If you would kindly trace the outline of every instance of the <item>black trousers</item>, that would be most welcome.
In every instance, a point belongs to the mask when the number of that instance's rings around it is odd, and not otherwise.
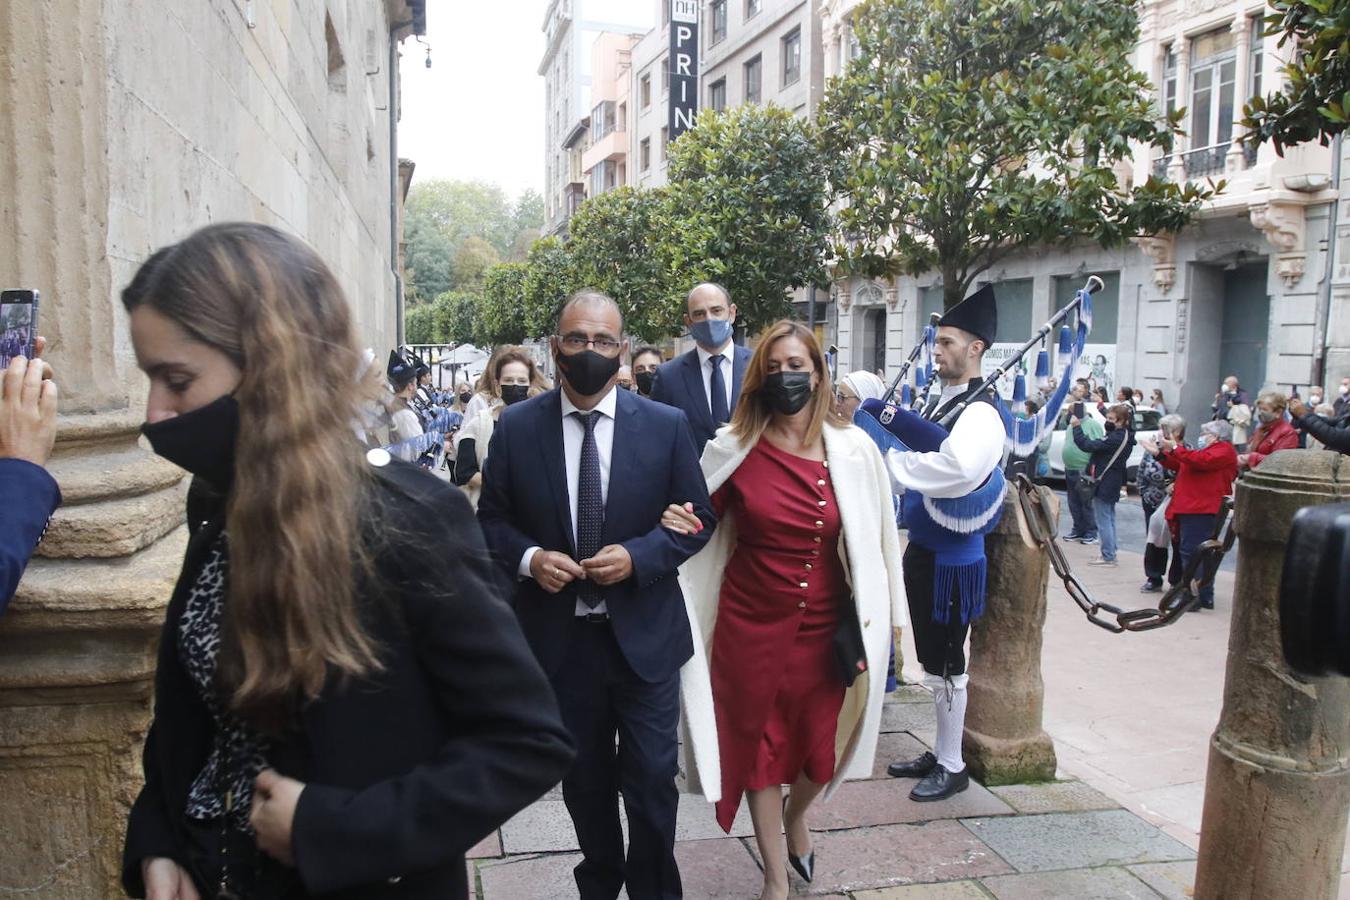
[[[959,594],[955,586],[948,601],[948,624],[933,622],[935,566],[935,557],[932,552],[912,542],[906,548],[903,559],[903,573],[911,617],[911,624],[918,658],[926,673],[943,677],[964,674],[966,670],[964,646],[970,625],[961,623]]]
[[[577,758],[562,784],[564,800],[575,828],[584,860],[573,870],[582,900],[614,900],[624,885],[631,900],[670,900],[683,897],[674,851],[677,806],[679,675],[652,684],[638,678],[625,659],[608,622],[589,622],[580,617],[574,621],[566,662],[552,677],[563,720],[577,744]],[[625,858],[618,805],[621,793],[627,817],[630,844]]]

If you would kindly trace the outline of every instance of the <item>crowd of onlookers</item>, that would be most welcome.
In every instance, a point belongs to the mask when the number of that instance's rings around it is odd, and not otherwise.
[[[1068,511],[1071,522],[1067,540],[1100,546],[1100,555],[1091,565],[1116,566],[1115,506],[1125,492],[1136,409],[1152,409],[1160,414],[1157,439],[1138,439],[1145,452],[1138,465],[1135,480],[1144,515],[1146,536],[1143,593],[1159,592],[1180,582],[1186,568],[1203,543],[1213,536],[1218,514],[1241,474],[1258,468],[1266,458],[1280,450],[1307,448],[1350,453],[1350,376],[1342,379],[1333,403],[1320,387],[1311,388],[1307,402],[1273,389],[1260,392],[1254,403],[1235,375],[1227,377],[1214,397],[1210,420],[1200,425],[1194,445],[1187,441],[1188,422],[1178,414],[1168,412],[1161,390],[1154,389],[1146,402],[1140,390],[1121,386],[1111,402],[1105,389],[1093,387],[1085,378],[1076,382],[1062,415],[1071,427],[1063,452]],[[1212,584],[1201,592],[1200,607],[1213,608]],[[1033,401],[1028,401],[1028,414],[1034,414]]]

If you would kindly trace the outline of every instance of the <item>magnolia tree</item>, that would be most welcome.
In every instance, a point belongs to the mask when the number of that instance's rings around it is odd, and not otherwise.
[[[723,112],[704,111],[693,127],[670,146],[667,239],[670,271],[683,292],[700,280],[717,281],[727,288],[743,322],[757,329],[791,313],[789,292],[795,288],[829,284],[825,266],[830,247],[830,226],[827,161],[812,124],[779,107],[748,105]]]
[[[1271,139],[1279,153],[1287,146],[1316,139],[1325,144],[1330,137],[1340,134],[1350,123],[1350,34],[1350,0],[1314,0],[1307,2],[1272,0],[1270,6],[1273,11],[1266,21],[1272,32],[1280,34],[1279,46],[1284,47],[1292,43],[1292,61],[1281,68],[1287,82],[1281,93],[1250,99],[1245,108],[1245,124],[1250,130],[1245,140],[1256,143]]]
[[[1130,238],[1180,230],[1215,188],[1179,185],[1151,177],[1141,183],[1124,180],[1137,142],[1168,153],[1181,113],[1161,117],[1146,77],[1130,65],[1139,30],[1133,0],[865,0],[853,18],[861,52],[842,76],[830,81],[820,115],[821,140],[830,158],[841,236],[834,247],[841,270],[867,275],[941,273],[946,307],[959,303],[978,276],[1021,247],[1090,239],[1104,246],[1119,245]]]

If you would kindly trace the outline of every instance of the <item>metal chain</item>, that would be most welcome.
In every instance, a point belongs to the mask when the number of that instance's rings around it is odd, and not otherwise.
[[[1125,610],[1108,603],[1097,601],[1074,573],[1059,543],[1056,526],[1052,519],[1048,503],[1051,491],[1036,487],[1024,474],[1018,474],[1017,481],[1019,504],[1033,539],[1046,550],[1055,573],[1062,581],[1067,592],[1092,623],[1113,633],[1145,631],[1169,625],[1196,606],[1201,590],[1211,584],[1225,555],[1230,551],[1236,539],[1232,519],[1233,497],[1225,497],[1218,515],[1212,537],[1201,544],[1185,569],[1181,581],[1165,594],[1156,608]],[[1114,620],[1104,617],[1101,613],[1114,616]]]

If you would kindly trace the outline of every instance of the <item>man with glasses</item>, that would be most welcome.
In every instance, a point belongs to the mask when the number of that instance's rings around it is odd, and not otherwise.
[[[693,430],[699,452],[720,426],[729,422],[739,396],[745,370],[752,355],[748,348],[734,346],[732,336],[737,309],[725,289],[715,283],[701,283],[688,293],[685,322],[696,344],[694,349],[662,365],[657,371],[650,398],[684,410]]]
[[[693,656],[691,629],[676,576],[677,568],[706,544],[716,523],[686,415],[616,388],[622,353],[627,351],[620,309],[607,295],[582,291],[567,301],[551,344],[562,386],[502,411],[485,465],[478,516],[493,556],[517,581],[515,609],[527,638],[551,681],[577,749],[577,759],[563,782],[563,794],[584,859],[573,871],[582,900],[613,900],[624,886],[633,900],[681,897],[681,883],[674,856],[680,667]],[[690,501],[703,526],[696,534],[680,535],[659,525],[666,506]],[[616,795],[623,795],[630,844],[625,857]]]

